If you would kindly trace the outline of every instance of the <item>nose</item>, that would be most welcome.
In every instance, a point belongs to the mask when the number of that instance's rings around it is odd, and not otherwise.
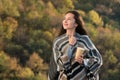
[[[67,23],[67,20],[65,19],[62,21],[65,23]]]

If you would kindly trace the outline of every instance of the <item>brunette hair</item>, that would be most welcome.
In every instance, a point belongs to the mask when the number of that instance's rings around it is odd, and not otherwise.
[[[87,35],[87,33],[83,27],[84,22],[83,21],[79,13],[78,12],[73,10],[74,11],[69,11],[64,14],[71,13],[74,15],[74,18],[76,22],[78,25],[76,28],[76,32],[80,34],[81,35]],[[63,27],[63,25],[62,25],[59,35],[59,36],[65,33],[66,33],[66,31]]]

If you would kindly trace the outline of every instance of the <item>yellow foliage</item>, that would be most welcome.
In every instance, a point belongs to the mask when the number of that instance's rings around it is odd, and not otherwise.
[[[83,17],[87,16],[86,15],[86,13],[84,11],[80,10],[78,10],[79,14]]]
[[[35,19],[43,16],[40,16],[38,12],[34,10],[33,10],[29,12],[27,16],[29,19]]]
[[[19,77],[24,79],[25,78],[30,78],[34,77],[34,74],[30,68],[26,67],[25,68],[21,68],[17,74],[18,77],[19,75]]]
[[[35,80],[47,80],[47,76],[44,74],[40,72],[39,72],[37,76],[36,74]]]
[[[90,36],[92,37],[92,39],[96,37],[98,33],[98,32],[95,27],[91,24],[90,23],[86,23],[86,27],[85,28]]]
[[[6,55],[5,55],[4,51],[0,51],[0,56],[1,58],[0,59],[7,60],[10,58]]]
[[[117,58],[115,57],[113,52],[110,50],[108,51],[106,51],[105,58],[107,58],[109,62],[109,64],[115,64],[117,62]]]
[[[5,68],[5,69],[9,71],[14,70],[16,70],[19,65],[17,63],[17,59],[16,58],[12,58],[7,55],[2,51],[0,51],[0,57],[1,61],[0,59],[0,65]]]
[[[17,59],[15,58],[10,58],[9,63],[9,68],[12,70],[16,70],[16,69],[18,66]]]
[[[48,14],[50,16],[55,16],[57,12],[54,6],[53,5],[49,0],[46,4],[46,8],[44,10],[44,14]]]
[[[119,73],[119,70],[117,69],[109,69],[108,72],[110,74],[114,74]]]
[[[90,20],[95,24],[99,26],[102,26],[103,24],[103,23],[102,19],[96,11],[92,10],[90,11],[89,11],[88,15]]]
[[[71,9],[73,9],[74,8],[73,3],[71,0],[64,0],[63,3],[67,3],[66,6]]]
[[[99,32],[99,37],[101,35],[102,36],[106,34],[106,33],[110,35],[112,33],[110,29],[109,28],[97,27],[97,31]]]
[[[36,73],[40,71],[43,66],[43,60],[39,57],[37,53],[34,52],[30,57],[28,62],[27,63],[28,66]]]
[[[18,8],[19,0],[3,0],[1,1],[3,8],[4,6],[4,12],[9,15],[14,16],[20,16],[20,14],[18,10]]]
[[[3,22],[3,26],[5,35],[3,35],[7,38],[11,38],[14,31],[17,29],[18,23],[15,19],[11,17],[7,17]]]
[[[3,6],[1,2],[0,3],[0,15],[3,11]]]
[[[43,34],[44,37],[50,41],[54,40],[53,39],[53,36],[51,32],[49,31],[45,31]]]

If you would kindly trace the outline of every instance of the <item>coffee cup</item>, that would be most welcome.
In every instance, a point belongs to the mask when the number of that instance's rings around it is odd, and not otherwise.
[[[76,59],[81,56],[83,56],[83,55],[85,52],[86,51],[85,48],[79,47],[77,47],[75,54],[75,59]]]

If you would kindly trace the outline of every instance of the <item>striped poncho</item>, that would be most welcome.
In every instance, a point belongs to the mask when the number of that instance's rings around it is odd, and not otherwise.
[[[94,80],[99,80],[98,77],[98,71],[100,68],[102,64],[102,58],[99,52],[93,44],[87,35],[81,35],[77,33],[74,36],[76,37],[77,41],[75,45],[73,46],[69,45],[69,40],[67,39],[69,39],[67,35],[65,34],[62,35],[56,38],[53,43],[53,56],[49,71],[48,78],[48,80],[85,80],[89,78],[90,80],[90,78],[94,78]],[[88,50],[84,55],[84,60],[83,64],[80,64],[74,60],[75,53],[76,49],[78,46],[84,48]]]

